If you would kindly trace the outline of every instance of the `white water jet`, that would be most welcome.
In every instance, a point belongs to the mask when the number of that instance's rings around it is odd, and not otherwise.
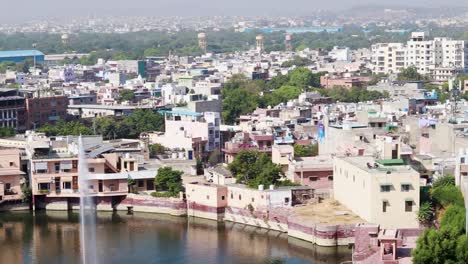
[[[93,196],[94,191],[92,185],[92,183],[89,178],[89,171],[82,138],[80,135],[79,140],[78,170],[78,179],[80,199],[80,237],[81,255],[83,264],[93,264],[97,263],[96,248],[96,215],[95,204]]]

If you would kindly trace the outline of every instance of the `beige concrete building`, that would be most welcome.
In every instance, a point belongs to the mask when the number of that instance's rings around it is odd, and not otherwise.
[[[409,166],[403,165],[401,160],[376,160],[372,157],[363,156],[359,157],[353,157],[335,158],[334,163],[334,193],[335,199],[350,209],[355,213],[368,222],[379,224],[384,228],[415,228],[419,227],[417,216],[419,205],[420,178],[418,173]]]
[[[21,189],[21,183],[25,173],[20,170],[20,151],[17,149],[2,149],[0,152],[0,200],[14,200],[21,199],[22,194]]]

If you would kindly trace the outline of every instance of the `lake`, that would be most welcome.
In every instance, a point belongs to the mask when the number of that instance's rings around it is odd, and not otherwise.
[[[233,223],[219,223],[208,220],[152,214],[137,213],[128,216],[125,212],[113,213],[98,212],[97,216],[96,237],[96,248],[99,263],[175,263],[213,264],[224,263],[316,263],[339,263],[351,260],[351,251],[346,247],[319,247],[307,242],[291,238],[282,233]],[[0,263],[68,263],[81,263],[80,248],[79,216],[77,212],[41,211],[43,212],[0,212]]]

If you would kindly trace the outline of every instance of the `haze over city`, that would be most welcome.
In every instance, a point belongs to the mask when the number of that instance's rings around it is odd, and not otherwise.
[[[372,6],[395,7],[402,9],[406,7],[442,8],[455,7],[467,7],[468,3],[463,0],[450,0],[442,2],[435,0],[414,0],[410,1],[398,0],[390,2],[383,0],[333,0],[329,1],[309,0],[293,0],[289,1],[273,0],[264,0],[250,1],[246,0],[228,1],[207,0],[203,1],[177,0],[137,0],[133,1],[119,0],[102,0],[98,1],[88,0],[76,1],[46,0],[42,1],[24,0],[13,1],[9,0],[1,0],[0,2],[8,11],[0,16],[0,21],[19,21],[25,19],[48,18],[46,17],[61,18],[92,15],[97,17],[104,15],[109,16],[116,15],[120,16],[125,15],[184,16],[258,16],[281,15],[307,15],[321,9],[334,12],[340,12],[355,6]]]
[[[3,13],[0,17],[0,263],[126,264],[130,263],[199,264],[429,264],[468,263],[468,4],[467,0],[391,1],[244,0],[232,1],[144,0],[0,1]]]

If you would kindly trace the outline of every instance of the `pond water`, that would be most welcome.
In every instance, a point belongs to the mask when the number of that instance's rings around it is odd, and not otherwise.
[[[345,247],[318,247],[300,240],[289,238],[284,234],[273,231],[232,223],[218,223],[213,221],[153,214],[136,213],[132,216],[125,213],[108,213],[98,212],[96,224],[96,246],[98,263],[176,263],[212,264],[223,263],[338,263],[351,260],[351,252]],[[24,212],[0,213],[0,263],[70,263],[81,263],[79,223],[79,215],[75,212]]]

